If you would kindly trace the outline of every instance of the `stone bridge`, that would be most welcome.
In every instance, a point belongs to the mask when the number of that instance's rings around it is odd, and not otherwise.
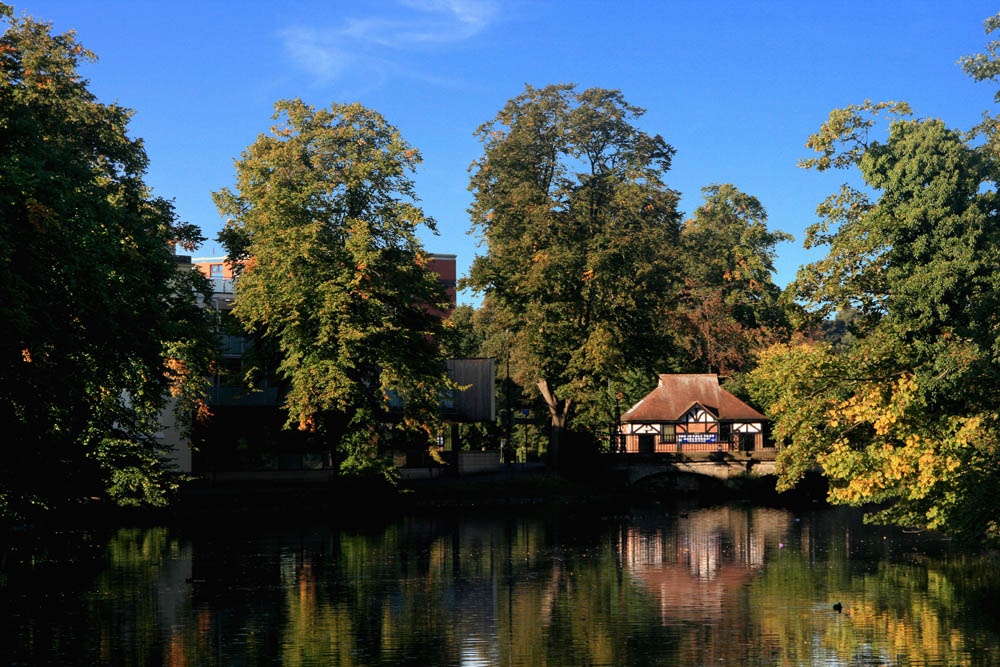
[[[626,480],[630,486],[656,476],[681,474],[706,476],[723,480],[737,478],[770,476],[775,474],[775,454],[772,450],[762,452],[752,452],[750,456],[739,454],[712,455],[703,457],[671,455],[639,457],[632,455],[616,455],[610,464],[612,471]]]

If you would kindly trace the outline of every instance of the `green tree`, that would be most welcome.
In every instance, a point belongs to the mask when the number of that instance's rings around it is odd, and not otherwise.
[[[781,340],[787,340],[791,327],[780,300],[781,290],[773,281],[776,244],[793,240],[789,233],[768,231],[766,211],[757,198],[742,192],[730,184],[703,187],[705,202],[684,225],[680,234],[685,280],[680,316],[685,323],[681,337],[688,361],[702,371],[725,375],[750,369],[756,351]]]
[[[434,433],[442,392],[448,385],[446,370],[435,338],[442,333],[442,321],[432,310],[450,307],[415,233],[422,225],[434,231],[434,222],[418,208],[411,174],[421,157],[380,114],[353,103],[319,110],[296,99],[275,104],[276,125],[246,149],[236,164],[236,190],[223,189],[213,195],[220,212],[229,219],[219,239],[238,268],[234,314],[248,330],[275,344],[280,352],[279,374],[287,381],[286,406],[289,424],[319,435],[341,451],[344,471],[380,469],[383,438],[401,400],[401,428]]]
[[[859,315],[853,308],[847,307],[834,313],[832,320],[828,317],[821,320],[819,326],[822,339],[837,349],[850,344],[855,340],[855,320]]]
[[[195,303],[195,290],[208,290],[207,282],[193,271],[180,271],[170,244],[192,248],[203,239],[195,227],[177,222],[171,202],[152,196],[142,179],[148,162],[141,141],[127,136],[131,110],[98,102],[78,72],[80,64],[95,58],[77,42],[74,33],[52,34],[51,25],[15,15],[13,7],[0,5],[0,149],[0,340],[0,416],[5,462],[0,473],[0,513],[20,517],[85,496],[109,496],[121,504],[164,503],[174,483],[154,438],[159,414],[171,392],[179,398],[178,413],[184,421],[197,408],[206,389],[204,378],[212,347],[206,312]]]
[[[659,136],[651,136],[634,125],[645,111],[627,103],[619,91],[594,88],[578,92],[573,85],[563,84],[537,89],[529,86],[476,132],[485,152],[473,165],[470,186],[475,198],[470,210],[473,226],[485,242],[487,253],[474,259],[467,284],[484,295],[499,331],[486,339],[504,347],[490,350],[501,357],[509,352],[513,375],[522,386],[538,386],[552,417],[553,436],[550,457],[558,463],[558,437],[575,409],[578,424],[606,424],[611,415],[592,413],[593,397],[606,390],[608,379],[634,366],[653,374],[674,349],[664,327],[668,299],[677,292],[675,252],[679,225],[678,194],[663,183],[675,150]]]
[[[823,345],[777,349],[764,357],[750,384],[776,419],[776,434],[788,444],[780,456],[782,485],[792,485],[811,465],[819,464],[831,480],[833,501],[862,505],[876,502],[884,507],[873,519],[946,530],[974,539],[1000,541],[996,498],[1000,496],[1000,459],[997,455],[998,400],[993,388],[1000,382],[998,300],[1000,293],[1000,225],[996,187],[1000,176],[994,142],[977,142],[977,132],[962,133],[935,119],[911,119],[905,103],[866,103],[835,111],[808,144],[819,156],[803,163],[807,168],[856,168],[864,188],[845,186],[817,209],[823,219],[808,230],[806,244],[828,246],[828,256],[801,269],[794,286],[797,296],[822,313],[852,311],[852,336],[835,350]],[[893,118],[884,139],[875,138],[877,117],[886,112]],[[995,118],[984,131],[991,135]]]
[[[476,309],[469,305],[463,304],[455,307],[445,323],[446,334],[442,339],[442,351],[448,359],[472,358],[482,356],[483,338],[482,331],[476,326]]]

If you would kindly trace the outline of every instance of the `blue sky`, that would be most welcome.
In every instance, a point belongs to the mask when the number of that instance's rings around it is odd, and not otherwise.
[[[647,132],[661,134],[677,151],[668,182],[682,194],[682,210],[688,215],[701,203],[703,186],[728,182],[759,199],[768,211],[770,228],[791,233],[796,241],[778,247],[776,282],[785,285],[803,263],[817,256],[801,249],[805,228],[815,220],[815,207],[848,177],[844,172],[821,174],[797,168],[797,160],[810,155],[803,144],[834,108],[871,100],[907,100],[920,117],[938,117],[956,129],[972,127],[993,104],[994,86],[966,78],[957,62],[961,56],[985,51],[984,20],[1000,9],[985,1],[861,0],[742,2],[456,0],[282,1],[25,0],[14,9],[52,23],[58,32],[73,29],[100,60],[84,70],[93,91],[104,102],[116,101],[135,110],[131,133],[144,139],[150,160],[147,181],[157,195],[174,200],[179,217],[200,226],[208,240],[196,255],[221,253],[214,239],[223,222],[211,202],[211,192],[234,182],[233,160],[269,126],[275,100],[297,97],[317,106],[356,101],[382,113],[425,158],[415,178],[424,211],[438,221],[438,234],[422,237],[428,251],[457,254],[460,276],[480,249],[468,226],[468,166],[482,151],[472,133],[529,84],[540,87],[557,82],[620,89],[629,102],[648,110],[639,123]],[[475,303],[472,295],[460,295],[460,302]]]

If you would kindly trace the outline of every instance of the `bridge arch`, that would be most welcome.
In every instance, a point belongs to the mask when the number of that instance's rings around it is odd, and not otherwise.
[[[774,461],[751,459],[743,461],[729,459],[696,461],[665,460],[661,461],[643,460],[630,460],[626,457],[622,457],[614,463],[612,467],[615,473],[626,481],[630,487],[650,478],[674,476],[690,476],[707,477],[725,481],[736,478],[757,478],[775,475]]]

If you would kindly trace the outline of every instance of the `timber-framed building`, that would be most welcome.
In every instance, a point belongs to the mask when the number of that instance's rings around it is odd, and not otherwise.
[[[678,454],[686,452],[751,452],[771,447],[765,436],[765,427],[768,420],[763,414],[720,386],[718,376],[714,374],[661,374],[657,387],[622,415],[619,426],[619,450],[629,454]]]

